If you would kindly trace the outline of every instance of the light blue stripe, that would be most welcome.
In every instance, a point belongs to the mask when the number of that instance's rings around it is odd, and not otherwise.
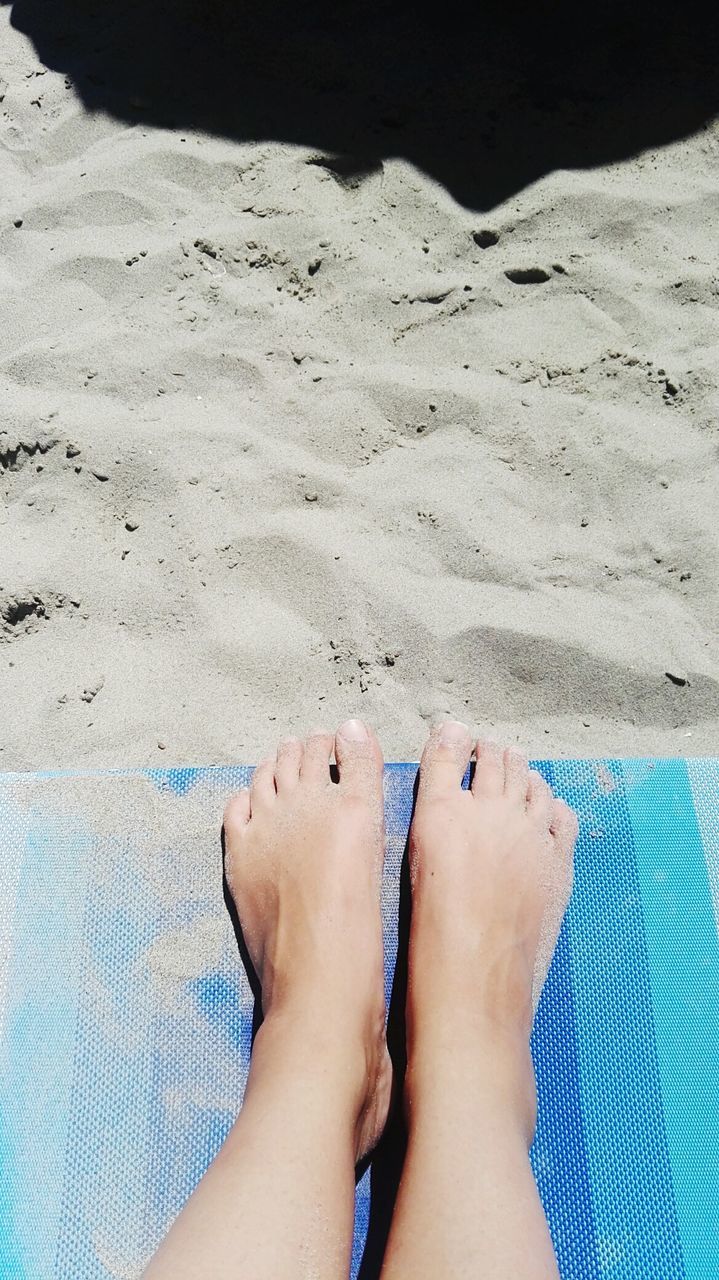
[[[17,1202],[13,1174],[13,1145],[7,1132],[2,1107],[0,1107],[0,1280],[33,1280],[21,1261],[20,1244],[15,1227]]]
[[[713,902],[716,927],[719,934],[719,758],[698,758],[687,761],[687,771],[692,790],[695,814],[702,844]]]
[[[627,761],[624,771],[643,903],[658,1056],[677,1209],[687,1280],[704,1280],[719,1273],[719,949],[708,876],[688,773],[682,760]]]
[[[85,881],[80,873],[83,842],[62,829],[53,830],[36,815],[33,835],[29,838],[18,892],[0,1081],[0,1112],[2,1116],[2,1208],[3,1212],[2,1275],[19,1280],[49,1280],[53,1275],[59,1229],[75,1035],[77,977]]]
[[[12,985],[15,923],[20,876],[27,842],[28,818],[18,804],[14,793],[17,785],[6,785],[0,777],[0,855],[2,859],[0,881],[0,1103],[8,1075],[5,1027]],[[15,1197],[12,1187],[13,1148],[7,1128],[6,1117],[0,1105],[0,1277],[4,1280],[26,1280],[27,1274],[23,1265],[14,1221],[16,1217]]]

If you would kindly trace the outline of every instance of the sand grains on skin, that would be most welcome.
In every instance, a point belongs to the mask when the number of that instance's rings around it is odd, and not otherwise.
[[[449,721],[434,727],[422,756],[417,804],[410,835],[410,858],[413,887],[413,908],[422,920],[425,908],[433,924],[455,934],[454,946],[439,945],[432,928],[427,929],[428,951],[436,950],[441,971],[441,956],[454,955],[460,967],[467,967],[479,1001],[486,995],[493,1002],[519,999],[519,1007],[506,1009],[506,1017],[521,1016],[530,1024],[543,986],[572,889],[573,853],[578,831],[577,817],[563,800],[556,798],[538,771],[530,770],[525,755],[482,738],[474,743],[466,724]],[[472,754],[476,761],[470,789],[462,790],[461,783]],[[499,969],[506,969],[508,984],[506,992],[491,986]],[[421,925],[417,937],[424,938]]]
[[[390,1100],[392,1072],[385,1039],[384,973],[380,900],[384,840],[382,790],[382,753],[374,733],[356,719],[341,724],[335,735],[319,732],[305,739],[281,739],[274,758],[268,757],[255,770],[250,787],[232,798],[225,811],[225,872],[243,930],[244,940],[261,986],[264,1018],[292,1016],[324,1037],[331,1026],[333,1042],[356,1053],[358,1098],[357,1157],[373,1147],[384,1127]],[[335,783],[329,766],[333,756],[339,773]]]

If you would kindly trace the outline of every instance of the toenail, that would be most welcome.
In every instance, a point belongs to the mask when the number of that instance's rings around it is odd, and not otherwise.
[[[445,721],[440,727],[439,740],[442,744],[452,746],[464,742],[469,734],[469,729],[464,723],[456,721]]]
[[[352,741],[366,741],[369,735],[366,726],[359,719],[350,719],[343,723],[338,730],[338,735],[347,740]]]

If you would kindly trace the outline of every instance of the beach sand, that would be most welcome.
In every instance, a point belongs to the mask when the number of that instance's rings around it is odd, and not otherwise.
[[[455,716],[536,756],[716,753],[719,748],[719,434],[718,129],[710,124],[660,146],[583,169],[553,166],[481,210],[400,151],[349,169],[312,138],[254,142],[198,127],[152,124],[136,99],[136,121],[83,101],[74,76],[46,64],[4,5],[0,21],[0,769],[256,761],[282,736],[359,715],[377,727],[387,759],[416,759],[433,717]]]

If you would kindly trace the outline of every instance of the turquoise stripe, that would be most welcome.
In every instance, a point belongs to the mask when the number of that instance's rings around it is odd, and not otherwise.
[[[704,1280],[719,1273],[719,1232],[716,1225],[719,1200],[719,949],[709,881],[688,772],[683,760],[661,760],[625,762],[626,801],[631,817],[643,906],[656,1037],[667,1136],[687,1280]]]
[[[618,1280],[684,1280],[685,1275],[665,1128],[641,896],[631,824],[618,761],[558,761],[544,767],[555,788],[579,812],[581,832],[575,859],[575,888],[565,924],[570,945],[584,1139],[590,1176],[595,1248],[600,1271]]]

